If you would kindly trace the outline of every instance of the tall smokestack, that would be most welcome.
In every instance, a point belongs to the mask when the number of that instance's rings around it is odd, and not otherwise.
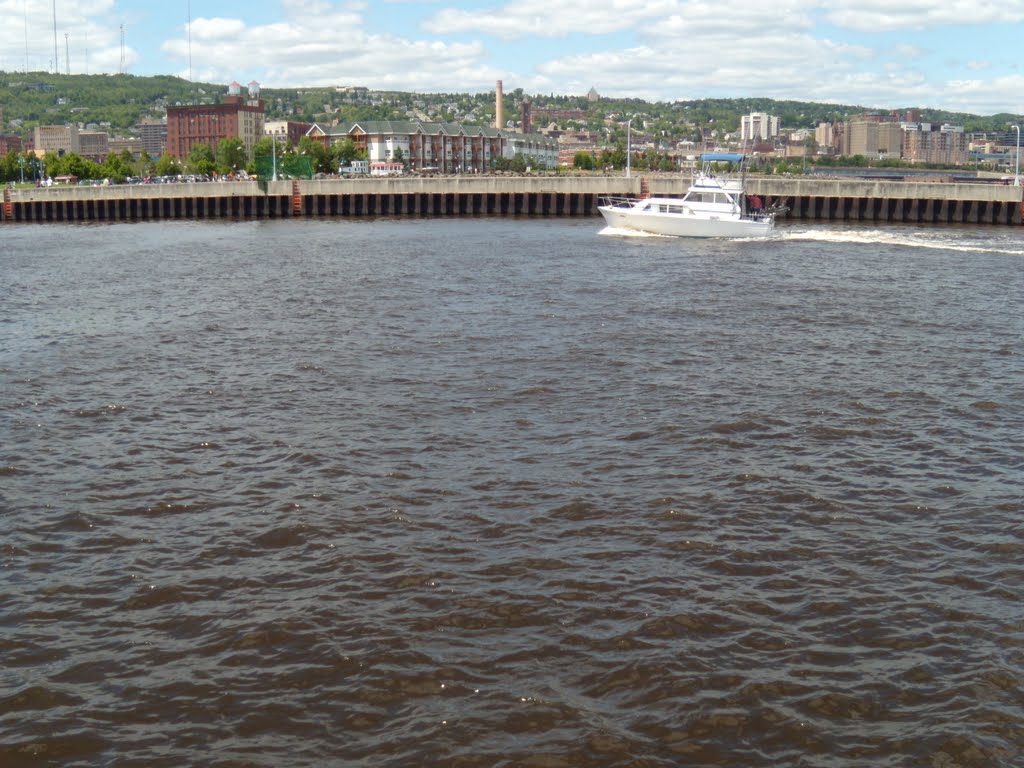
[[[499,129],[504,128],[503,95],[503,85],[501,80],[497,80],[496,85],[496,108],[495,127]]]

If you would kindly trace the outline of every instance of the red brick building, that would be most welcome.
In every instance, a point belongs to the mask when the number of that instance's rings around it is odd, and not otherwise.
[[[8,135],[0,134],[0,156],[6,155],[10,152],[14,152],[19,153],[23,151],[23,145],[20,137],[16,135]]]
[[[259,85],[253,82],[248,85],[248,98],[241,96],[241,86],[236,82],[232,82],[222,104],[208,105],[174,106],[167,109],[167,153],[178,158],[187,158],[195,144],[207,144],[215,151],[220,139],[237,138],[241,139],[248,155],[252,156],[254,144],[263,136],[265,117],[264,105],[259,96]]]

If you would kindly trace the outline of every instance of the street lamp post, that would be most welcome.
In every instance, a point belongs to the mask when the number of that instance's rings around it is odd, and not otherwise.
[[[1020,186],[1020,125],[1014,125],[1013,127],[1016,132],[1016,162],[1015,169],[1014,186]]]
[[[626,178],[630,178],[631,176],[631,118],[627,122],[627,151]]]

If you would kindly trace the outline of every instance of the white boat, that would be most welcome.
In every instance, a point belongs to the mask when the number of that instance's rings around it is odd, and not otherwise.
[[[714,153],[701,156],[701,167],[684,197],[604,198],[598,207],[608,226],[662,235],[688,237],[758,238],[768,236],[774,228],[775,216],[784,208],[761,209],[759,198],[746,198],[742,180],[715,173],[712,164],[717,162],[742,163],[745,155],[729,153]]]

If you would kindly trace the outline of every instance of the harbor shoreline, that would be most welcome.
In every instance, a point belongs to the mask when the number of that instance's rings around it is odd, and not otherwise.
[[[691,180],[685,175],[586,176],[564,175],[484,176],[466,175],[445,177],[341,178],[261,182],[248,181],[25,188],[5,188],[0,222],[32,222],[43,223],[223,218],[253,219],[294,217],[463,216],[596,217],[598,201],[604,196],[683,196]],[[1024,223],[1022,187],[999,183],[929,180],[923,181],[757,176],[747,178],[747,193],[759,196],[766,205],[786,205],[790,210],[780,220],[942,224],[985,224],[1014,226]]]

